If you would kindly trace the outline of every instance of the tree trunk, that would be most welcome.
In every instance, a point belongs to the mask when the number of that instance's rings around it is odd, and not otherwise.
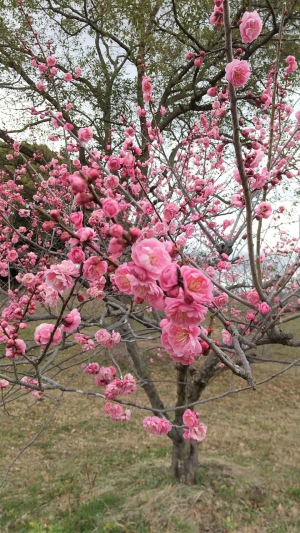
[[[172,465],[171,469],[172,473],[172,477],[182,483],[188,485],[192,485],[197,483],[198,460],[198,443],[190,441],[181,438],[179,439],[173,440],[173,450]]]

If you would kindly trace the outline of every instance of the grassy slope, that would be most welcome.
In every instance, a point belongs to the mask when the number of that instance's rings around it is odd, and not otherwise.
[[[4,486],[0,491],[0,533],[7,533],[94,533],[230,533],[300,533],[299,410],[299,384],[300,368],[297,367],[255,391],[249,391],[201,406],[202,419],[209,427],[207,437],[200,449],[199,485],[195,487],[185,487],[172,482],[169,477],[171,447],[168,438],[145,434],[141,424],[143,413],[135,411],[132,422],[125,425],[109,422],[103,414],[103,404],[97,399],[73,395],[65,398],[51,425],[14,465]],[[49,416],[55,402],[45,400],[37,403],[21,418],[8,417],[0,412],[0,472],[4,472],[5,468]],[[204,396],[217,394],[228,388],[229,373],[211,384]],[[268,364],[255,366],[255,380],[266,377],[281,366]],[[269,349],[268,357],[297,357],[295,351],[291,354],[285,348]],[[26,402],[23,398],[10,408],[15,415],[22,411]],[[155,364],[157,378],[168,377],[161,362]],[[163,384],[161,388],[162,395],[170,399],[169,384]],[[87,386],[91,378],[85,375],[80,377],[81,387]],[[244,385],[236,378],[234,386]]]

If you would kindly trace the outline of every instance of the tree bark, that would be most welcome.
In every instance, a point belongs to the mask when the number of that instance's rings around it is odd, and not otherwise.
[[[198,462],[198,443],[186,440],[181,437],[173,441],[173,452],[171,470],[172,477],[177,480],[181,483],[188,485],[192,485],[197,483]]]
[[[172,442],[173,450],[171,470],[172,477],[182,483],[189,485],[197,484],[199,443],[183,439],[183,415],[186,409],[184,406],[182,409],[180,407],[190,403],[198,401],[202,393],[210,382],[220,371],[220,361],[212,351],[210,355],[205,357],[205,361],[198,373],[193,365],[185,366],[176,363],[177,373],[177,408],[174,421],[177,427],[173,427],[171,431],[168,435]]]

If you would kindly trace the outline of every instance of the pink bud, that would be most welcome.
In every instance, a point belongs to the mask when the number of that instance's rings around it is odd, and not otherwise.
[[[196,59],[195,57],[194,64],[196,67],[200,67],[201,66],[203,62],[203,58],[201,57],[197,57]]]
[[[141,234],[141,230],[140,229],[136,227],[131,227],[129,231],[132,243],[133,242],[134,242],[139,238]]]
[[[177,287],[173,287],[171,290],[167,291],[166,295],[169,297],[173,298],[177,298],[178,294],[179,294],[180,288],[179,286],[175,286]]]
[[[83,192],[81,193],[76,194],[75,199],[76,203],[79,205],[85,205],[89,203],[93,200],[93,196],[92,195],[88,193]]]
[[[6,346],[8,347],[6,348],[10,348],[13,347],[15,343],[13,339],[9,339]]]
[[[58,222],[60,218],[60,214],[58,210],[51,210],[50,213],[51,218],[55,221]]]
[[[69,181],[72,187],[72,190],[74,194],[84,192],[86,189],[86,183],[84,179],[81,176],[77,175],[74,174],[69,177]]]
[[[100,176],[100,174],[98,170],[93,168],[91,168],[88,173],[88,179],[89,183],[92,183],[96,181]]]
[[[52,231],[55,226],[55,223],[52,221],[46,221],[42,224],[42,228],[43,230],[49,232],[47,231]]]
[[[119,238],[123,236],[124,230],[122,226],[118,224],[113,224],[110,229],[109,232],[112,237]]]
[[[70,238],[70,236],[68,232],[62,232],[60,236],[60,240],[64,242],[67,242]]]
[[[207,95],[211,97],[213,97],[217,96],[218,92],[218,91],[217,87],[210,87],[207,91]]]
[[[187,58],[185,59],[189,61],[195,57],[195,53],[191,52],[187,52],[185,57]]]

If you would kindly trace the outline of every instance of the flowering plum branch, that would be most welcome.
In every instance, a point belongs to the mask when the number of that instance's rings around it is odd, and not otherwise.
[[[271,68],[261,94],[247,98],[244,89],[251,78],[250,47],[261,35],[263,22],[258,11],[244,12],[237,25],[231,23],[229,0],[217,0],[210,21],[217,29],[224,26],[226,61],[223,71],[203,91],[204,103],[195,122],[175,147],[164,135],[166,110],[164,97],[156,100],[154,85],[144,63],[140,60],[140,99],[134,122],[121,115],[122,130],[113,150],[111,143],[102,151],[92,125],[77,127],[72,119],[72,102],[66,101],[62,88],[83,78],[81,68],[67,73],[57,60],[51,42],[45,48],[20,0],[19,5],[34,44],[23,42],[36,75],[35,85],[40,94],[53,89],[56,98],[45,95],[51,106],[29,111],[49,124],[49,140],[60,145],[55,157],[44,158],[4,132],[1,136],[9,148],[6,161],[15,161],[15,171],[8,175],[4,168],[0,182],[0,274],[6,299],[1,309],[0,330],[0,404],[6,409],[17,391],[30,395],[37,401],[48,400],[53,390],[90,395],[104,401],[103,413],[115,422],[129,422],[136,409],[151,411],[142,424],[147,432],[170,436],[174,447],[173,474],[189,483],[195,479],[195,446],[206,437],[207,428],[193,408],[209,400],[199,400],[203,391],[215,377],[227,370],[247,382],[249,386],[229,390],[218,396],[257,387],[251,371],[255,358],[249,351],[268,344],[300,346],[300,342],[278,326],[299,317],[300,291],[298,272],[300,264],[300,248],[296,238],[277,231],[284,216],[285,206],[277,204],[283,182],[297,180],[299,159],[299,111],[293,119],[288,93],[297,64],[293,55],[286,58],[287,66],[282,74],[279,65],[279,54],[286,15],[283,11],[276,62]],[[195,68],[195,83],[210,53],[183,27],[173,1],[176,24],[193,43],[193,52],[187,51],[188,69]],[[165,381],[177,386],[177,406],[168,407],[162,399],[159,384]],[[154,380],[151,367],[160,364],[167,379]],[[25,175],[32,179],[32,199],[24,193],[23,182]],[[146,392],[150,404],[139,403],[141,388]],[[241,44],[234,49],[232,43],[233,31]],[[262,238],[263,230],[274,242],[274,246]],[[78,12],[70,8],[72,15],[82,22]],[[276,261],[281,255],[282,266],[276,270]],[[245,120],[240,117],[244,105],[247,111]],[[87,391],[80,383],[89,383]]]

